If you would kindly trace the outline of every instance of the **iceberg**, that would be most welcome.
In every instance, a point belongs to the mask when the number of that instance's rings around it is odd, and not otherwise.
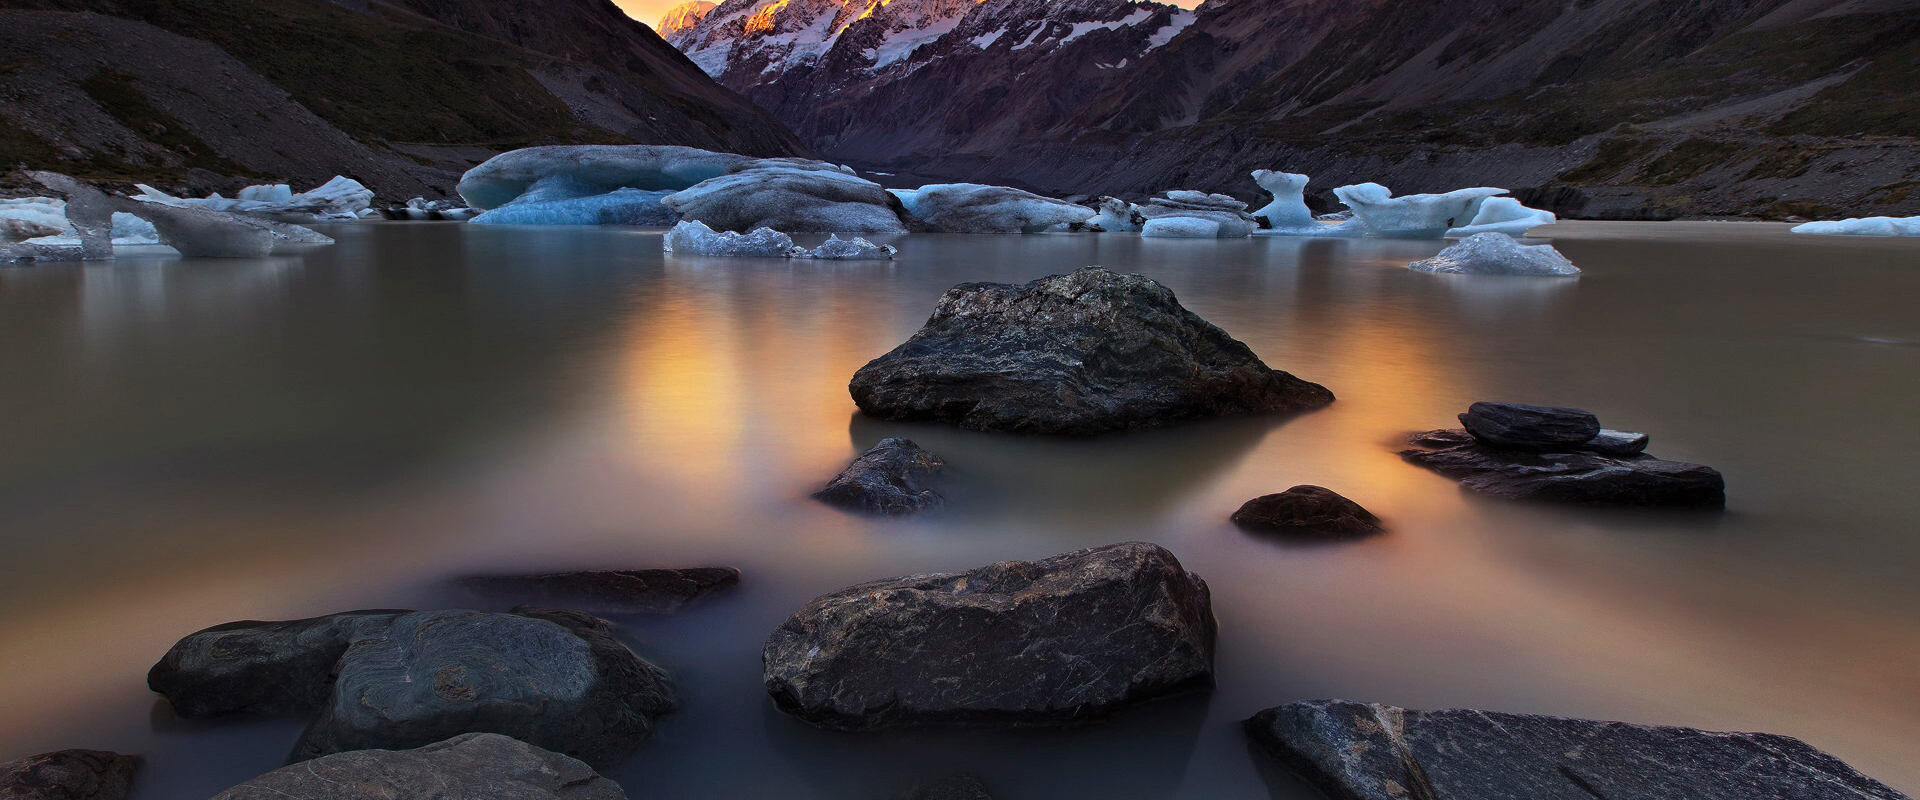
[[[387,219],[399,221],[411,220],[416,221],[466,221],[482,212],[475,209],[459,205],[450,201],[436,200],[428,200],[423,197],[415,197],[402,204],[394,202],[378,212]]]
[[[136,199],[177,207],[197,207],[214,211],[248,214],[282,222],[354,221],[367,213],[375,193],[352,178],[336,176],[324,184],[306,192],[295,194],[288,184],[255,185],[241,189],[235,198],[226,198],[217,193],[205,198],[188,198],[176,197],[144,184],[136,184],[141,193]]]
[[[736,170],[759,160],[752,157],[670,145],[560,145],[526,148],[500,154],[463,174],[456,191],[473,208],[488,210],[506,206],[544,182],[550,199],[565,199],[554,195],[554,187],[567,186],[580,197],[609,193],[621,189],[648,191],[677,191]]]
[[[248,214],[214,210],[194,202],[166,202],[146,194],[136,198],[113,197],[68,176],[50,172],[28,172],[28,176],[65,198],[62,210],[74,243],[70,244],[57,240],[22,242],[0,248],[0,260],[90,260],[112,258],[115,237],[122,233],[149,236],[189,257],[255,257],[265,255],[279,244],[332,244],[332,239],[309,229]]]
[[[1267,170],[1258,170],[1252,173],[1252,177],[1259,186],[1273,196],[1273,201],[1252,214],[1269,229],[1311,229],[1318,225],[1304,198],[1304,191],[1310,180],[1308,175]]]
[[[1518,237],[1524,235],[1533,228],[1554,224],[1558,218],[1553,212],[1524,206],[1519,200],[1509,197],[1486,197],[1469,224],[1448,230],[1445,235],[1449,238],[1465,238],[1476,234],[1492,232]]]
[[[596,188],[583,185],[569,176],[557,175],[537,182],[512,203],[473,215],[470,220],[474,224],[564,225],[628,225],[662,227],[674,224],[679,217],[662,202],[672,191],[623,188],[601,193]]]
[[[796,245],[787,234],[763,227],[747,233],[719,232],[698,221],[681,221],[663,239],[664,252],[685,255],[813,259],[828,260],[890,260],[897,251],[892,246],[878,245],[861,238],[846,240],[831,235],[822,245],[810,250]]]
[[[1132,206],[1132,212],[1145,220],[1141,234],[1147,235],[1148,226],[1156,219],[1171,218],[1205,219],[1216,223],[1215,234],[1217,238],[1245,238],[1259,228],[1252,215],[1246,213],[1247,204],[1225,195],[1212,194],[1191,190],[1174,190],[1148,200],[1147,204]],[[1173,235],[1172,230],[1197,231],[1197,226],[1177,227],[1162,224],[1159,235]]]
[[[1443,238],[1448,231],[1477,216],[1483,202],[1490,197],[1506,194],[1506,189],[1485,187],[1462,189],[1440,194],[1420,194],[1395,197],[1387,187],[1374,183],[1363,183],[1335,188],[1334,194],[1352,210],[1358,223],[1365,226],[1367,235],[1398,238]]]
[[[1433,257],[1409,263],[1409,270],[1434,273],[1483,275],[1577,276],[1581,271],[1549,244],[1524,246],[1506,233],[1479,233],[1468,237],[1444,249]]]
[[[964,183],[927,185],[917,190],[890,190],[902,203],[907,212],[933,232],[964,233],[1041,233],[1057,226],[1083,224],[1096,213],[1087,207],[1009,187]]]
[[[1878,216],[1865,218],[1852,218],[1834,221],[1819,221],[1803,223],[1792,228],[1790,232],[1801,234],[1870,236],[1920,236],[1920,216],[1900,218],[1896,217]]]
[[[717,230],[748,231],[763,227],[798,233],[852,232],[857,233],[906,233],[906,228],[895,208],[903,202],[876,183],[858,177],[842,167],[797,159],[767,159],[747,163],[738,170],[703,182],[665,197],[662,203],[685,219],[700,221]]]
[[[1175,216],[1168,216],[1148,219],[1141,229],[1142,237],[1163,238],[1206,238],[1210,239],[1225,238],[1222,234],[1222,225],[1219,220],[1201,217]]]
[[[1098,232],[1120,232],[1140,230],[1144,220],[1136,215],[1133,205],[1121,199],[1109,196],[1104,196],[1099,199],[1096,214],[1085,222],[1085,226],[1090,230]]]

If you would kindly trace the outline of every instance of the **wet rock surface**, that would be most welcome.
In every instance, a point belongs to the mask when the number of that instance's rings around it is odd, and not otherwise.
[[[944,498],[928,486],[931,477],[944,469],[944,460],[905,438],[893,437],[884,440],[857,458],[849,467],[814,494],[814,498],[830,505],[858,512],[889,515],[903,515],[934,509],[944,505]]]
[[[214,800],[470,800],[624,800],[626,794],[616,783],[601,776],[583,762],[502,735],[474,732],[409,750],[362,750],[335,754],[276,770],[222,792]]]
[[[227,624],[185,637],[149,674],[149,686],[167,696],[182,717],[234,714],[301,714],[315,717],[293,751],[293,761],[354,749],[410,749],[468,732],[499,732],[603,766],[621,758],[649,736],[653,717],[673,710],[673,699],[663,671],[631,653],[612,636],[610,624],[579,612],[522,608],[509,615],[471,611],[361,612],[291,622]]]
[[[740,570],[730,567],[701,567],[695,568],[564,572],[520,575],[485,575],[464,577],[456,580],[456,584],[478,595],[543,606],[569,608],[592,613],[617,614],[674,614],[712,594],[738,586]]]
[[[1454,797],[1483,800],[1905,800],[1905,796],[1796,739],[1764,733],[1719,733],[1695,729],[1459,709],[1426,712],[1344,700],[1320,700],[1288,704],[1263,711],[1245,723],[1249,737],[1260,747],[1336,800],[1435,800]]]
[[[1084,435],[1161,426],[1175,422],[1227,416],[1305,411],[1333,401],[1328,389],[1266,366],[1248,347],[1181,306],[1171,291],[1148,278],[1089,267],[1022,285],[971,283],[949,289],[924,327],[905,343],[858,370],[849,389],[863,413],[880,419],[943,422],[983,431]]]
[[[1315,537],[1359,537],[1381,532],[1383,528],[1379,519],[1357,503],[1324,487],[1304,485],[1293,487],[1283,492],[1250,500],[1232,515],[1231,521],[1244,529],[1257,532]]]
[[[1718,471],[1704,465],[1662,460],[1646,454],[1614,456],[1587,449],[1553,452],[1503,449],[1486,445],[1460,430],[1424,432],[1411,438],[1416,447],[1399,452],[1408,461],[1459,480],[1464,487],[1483,494],[1510,499],[1597,505],[1719,508],[1725,504],[1725,480]]]
[[[1593,439],[1601,430],[1597,417],[1590,412],[1578,409],[1507,403],[1477,402],[1459,417],[1466,431],[1482,442],[1492,446],[1512,449],[1553,450],[1573,449]]]
[[[40,754],[0,764],[0,800],[123,800],[129,795],[137,761],[135,757],[108,751],[73,749]]]
[[[960,573],[911,576],[856,585],[815,599],[772,633],[764,649],[765,685],[779,708],[817,726],[859,731],[899,726],[1046,726],[1082,723],[1103,718],[1141,701],[1211,684],[1216,629],[1207,585],[1164,549],[1148,543],[1129,543],[1082,550],[1032,562],[1004,562]]]

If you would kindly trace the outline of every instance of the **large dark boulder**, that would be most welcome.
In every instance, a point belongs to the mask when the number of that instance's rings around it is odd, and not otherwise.
[[[1427,712],[1342,700],[1296,702],[1261,712],[1245,723],[1249,735],[1260,747],[1322,789],[1333,800],[1772,800],[1905,800],[1905,796],[1796,739],[1764,733],[1721,733],[1685,728],[1456,709]]]
[[[944,468],[944,462],[937,456],[905,438],[887,438],[861,456],[812,497],[830,505],[851,510],[875,514],[902,515],[938,508],[944,504],[944,498],[928,486],[930,478]]]
[[[1459,417],[1465,429],[1478,440],[1492,446],[1513,449],[1546,450],[1561,450],[1574,449],[1595,438],[1602,430],[1596,416],[1590,412],[1578,409],[1510,403],[1477,402]]]
[[[187,636],[150,672],[149,686],[168,697],[182,716],[252,713],[313,715],[313,721],[293,751],[293,761],[354,749],[410,749],[468,732],[498,732],[602,766],[620,759],[649,736],[653,717],[674,708],[664,671],[635,656],[612,636],[610,624],[578,612],[519,609],[511,614],[459,611],[353,613],[287,623],[234,623]],[[334,658],[323,668],[314,665],[330,653]]]
[[[460,578],[457,584],[479,595],[495,598],[510,598],[517,603],[569,608],[593,613],[616,614],[674,614],[706,596],[739,585],[740,570],[729,567],[701,567],[697,568],[593,571],[515,575],[483,575]]]
[[[213,800],[472,800],[624,800],[626,794],[616,783],[601,776],[585,763],[506,736],[474,732],[409,750],[363,750],[334,754],[273,771],[220,793]]]
[[[1089,267],[1022,285],[971,283],[950,288],[920,331],[903,344],[859,369],[849,387],[862,412],[880,419],[944,422],[975,430],[1080,435],[1154,427],[1181,421],[1227,416],[1302,411],[1330,404],[1334,396],[1325,388],[1266,366],[1248,347],[1181,306],[1169,289],[1145,277]]]
[[[1256,532],[1315,537],[1359,537],[1381,532],[1382,527],[1379,519],[1357,503],[1326,488],[1310,485],[1294,486],[1284,492],[1264,496],[1248,501],[1232,515],[1231,521],[1242,528]]]
[[[1400,455],[1410,462],[1459,480],[1464,487],[1487,495],[1511,499],[1614,506],[1672,506],[1716,508],[1725,505],[1725,481],[1718,471],[1704,465],[1662,460],[1645,454],[1610,456],[1586,449],[1559,453],[1489,447],[1461,430],[1425,432],[1412,437],[1415,448],[1401,451]]]
[[[1211,684],[1216,626],[1205,581],[1183,569],[1174,555],[1151,543],[1127,543],[1078,551],[1031,562],[1004,562],[960,573],[913,576],[861,584],[817,598],[774,631],[763,652],[766,687],[780,708],[822,728],[855,730],[902,726],[1006,725],[1064,725],[1101,719],[1140,701]]]
[[[123,800],[129,795],[137,761],[135,757],[107,751],[75,749],[50,752],[0,764],[0,800]]]

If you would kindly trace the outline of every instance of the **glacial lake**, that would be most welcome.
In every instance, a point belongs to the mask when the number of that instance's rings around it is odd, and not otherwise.
[[[983,776],[999,798],[1314,798],[1312,790],[1250,754],[1239,721],[1289,700],[1340,697],[1422,708],[1468,707],[1792,734],[1907,793],[1920,793],[1920,241],[1793,236],[1780,224],[1570,222],[1547,231],[1586,275],[1578,280],[1436,276],[1405,270],[1441,242],[1270,239],[1191,242],[1093,234],[902,237],[898,261],[846,263],[663,257],[658,231],[368,223],[325,228],[339,244],[261,260],[213,261],[127,251],[116,262],[0,270],[0,761],[55,748],[109,748],[144,755],[140,800],[201,798],[282,764],[299,722],[184,723],[144,687],[145,672],[179,636],[226,620],[298,618],[357,608],[476,607],[446,579],[471,573],[734,565],[743,584],[671,618],[619,618],[628,645],[671,671],[683,706],[615,776],[635,798],[888,798],[916,781],[962,771]],[[813,729],[776,711],[760,685],[764,637],[810,597],[865,580],[1029,558],[1130,539],[1162,543],[1210,583],[1221,629],[1215,690],[1146,705],[1104,725],[1061,731],[840,734]],[[1087,440],[1031,439],[859,419],[845,390],[853,371],[913,333],[946,287],[971,280],[1020,282],[1090,264],[1151,275],[1277,367],[1330,387],[1339,401],[1297,418],[1232,420]],[[1650,432],[1657,456],[1714,465],[1728,476],[1725,514],[1628,512],[1521,505],[1478,497],[1395,456],[1407,432],[1446,426],[1476,399],[1585,406],[1609,426]],[[888,435],[907,435],[949,460],[948,511],[914,521],[856,518],[806,498],[857,453]],[[1329,486],[1380,514],[1391,532],[1365,541],[1311,547],[1245,534],[1226,521],[1242,501],[1302,483]]]

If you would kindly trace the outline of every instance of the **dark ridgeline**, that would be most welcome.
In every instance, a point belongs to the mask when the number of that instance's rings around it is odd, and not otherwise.
[[[306,185],[349,173],[389,199],[448,192],[463,171],[497,152],[535,144],[622,143],[675,144],[761,156],[804,154],[791,132],[768,114],[715,83],[645,26],[628,18],[607,0],[366,0],[362,2],[147,0],[14,0],[0,14],[0,51],[9,54],[9,69],[0,74],[0,163],[58,170],[86,180],[226,191],[267,179]]]

